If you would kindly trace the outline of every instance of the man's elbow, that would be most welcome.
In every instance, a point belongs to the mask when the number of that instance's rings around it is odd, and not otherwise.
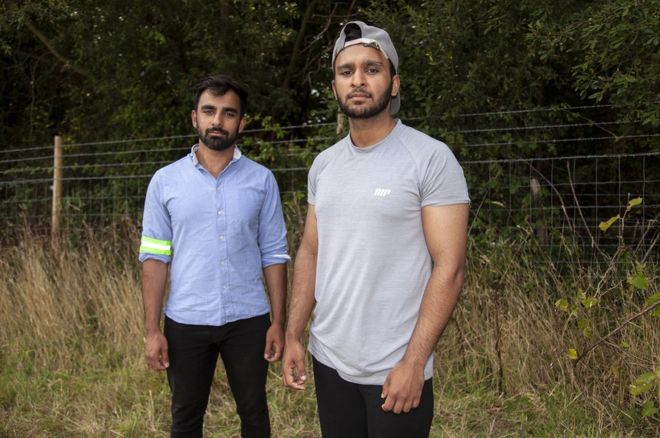
[[[461,263],[449,264],[438,264],[434,265],[434,270],[443,283],[450,285],[452,289],[459,291],[462,289],[464,282],[465,262],[459,262]]]

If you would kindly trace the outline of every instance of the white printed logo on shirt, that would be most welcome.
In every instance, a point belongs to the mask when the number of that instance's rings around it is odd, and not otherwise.
[[[390,189],[378,188],[376,188],[374,192],[374,196],[383,197],[390,195],[391,191]]]

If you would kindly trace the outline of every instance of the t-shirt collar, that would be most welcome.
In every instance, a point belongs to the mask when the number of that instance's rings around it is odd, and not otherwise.
[[[372,151],[380,145],[386,143],[395,133],[402,125],[401,119],[396,119],[396,124],[388,134],[387,136],[377,143],[367,147],[359,147],[354,144],[351,138],[350,133],[345,137],[348,143],[351,147],[355,151],[363,153]]]

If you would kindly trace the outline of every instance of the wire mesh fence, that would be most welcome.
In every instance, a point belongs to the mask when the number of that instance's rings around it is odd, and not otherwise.
[[[549,253],[556,254],[559,262],[573,262],[574,254],[562,261],[561,245],[568,236],[580,249],[581,257],[593,260],[625,243],[645,256],[655,256],[655,245],[660,235],[660,132],[635,120],[611,119],[626,110],[605,105],[562,107],[411,118],[404,122],[445,141],[458,157],[464,169],[472,201],[471,235],[478,240],[502,237],[523,229]],[[74,228],[82,224],[103,225],[119,219],[140,222],[146,188],[153,173],[159,168],[187,154],[195,140],[193,135],[86,142],[65,142],[63,148],[61,217],[63,230]],[[16,227],[28,223],[33,230],[49,230],[51,217],[53,174],[53,146],[5,147],[0,153],[0,218],[3,240],[10,239]],[[325,122],[295,126],[253,129],[245,131],[241,146],[245,154],[271,168],[276,176],[284,202],[304,204],[307,172],[314,155],[347,133],[337,133],[337,124]],[[608,231],[600,230],[599,224],[617,215],[624,216]],[[628,202],[636,198],[643,198],[639,206],[626,213]]]

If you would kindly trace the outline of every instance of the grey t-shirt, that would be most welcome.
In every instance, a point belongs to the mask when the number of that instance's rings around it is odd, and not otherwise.
[[[421,210],[424,206],[468,203],[469,199],[463,171],[447,145],[399,122],[382,142],[367,148],[357,148],[348,136],[319,154],[310,169],[308,183],[308,202],[315,206],[318,237],[318,255],[315,294],[316,304],[310,332],[309,349],[317,360],[337,370],[341,377],[348,381],[360,384],[382,384],[390,370],[402,359],[416,322],[422,297],[431,273],[432,261],[426,245],[422,227]],[[425,379],[432,377],[432,354],[425,367]]]

